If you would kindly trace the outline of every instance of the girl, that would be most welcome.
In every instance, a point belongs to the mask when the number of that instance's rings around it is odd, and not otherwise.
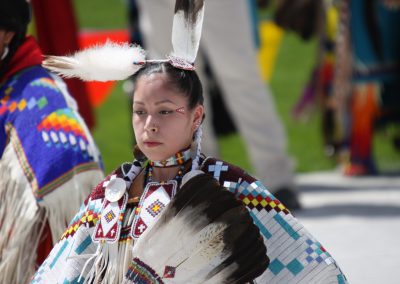
[[[132,248],[146,230],[151,226],[158,215],[180,189],[183,175],[198,168],[216,180],[245,204],[263,237],[271,263],[266,271],[256,279],[257,283],[331,283],[345,283],[345,278],[333,259],[320,244],[260,182],[239,168],[223,161],[201,155],[199,149],[199,144],[201,133],[201,124],[204,114],[202,87],[195,71],[189,71],[176,68],[169,63],[148,63],[134,75],[135,87],[133,98],[133,128],[137,142],[136,157],[134,163],[126,163],[112,173],[94,189],[45,263],[38,271],[34,281],[40,282],[44,275],[56,275],[58,281],[72,281],[80,276],[87,280],[102,271],[101,279],[106,283],[111,279],[118,283],[127,275],[132,264]],[[126,192],[128,201],[123,199]]]
[[[256,283],[346,283],[346,279],[331,256],[311,234],[290,214],[289,210],[266,189],[262,183],[239,168],[223,161],[202,155],[200,147],[202,132],[201,126],[205,111],[203,104],[202,86],[193,65],[198,50],[204,6],[204,0],[176,0],[172,42],[174,52],[165,60],[146,60],[143,51],[139,47],[109,43],[104,46],[77,53],[72,57],[48,57],[45,66],[66,76],[78,77],[85,80],[120,80],[134,74],[133,108],[132,122],[137,144],[134,161],[122,165],[109,175],[93,190],[48,258],[36,273],[33,283],[93,283],[198,283],[243,283],[254,278]],[[192,230],[205,218],[218,220],[216,226],[225,219],[236,220],[244,210],[250,223],[257,226],[258,230],[242,230],[244,222],[239,222],[220,236],[205,251],[197,248],[202,247],[202,236],[212,235],[214,230]],[[220,262],[225,263],[225,256],[214,257],[221,243],[231,243],[227,247],[229,258],[239,259],[234,266],[247,275],[231,282],[227,276],[216,279],[212,276],[226,269],[216,265]],[[230,198],[238,199],[243,210],[233,215],[226,208]],[[198,259],[189,261],[194,251],[211,270],[203,269]],[[199,268],[195,274],[188,274],[188,262]],[[152,257],[141,258],[144,250],[151,251]],[[221,199],[215,196],[216,191],[228,194]],[[255,249],[250,244],[258,244],[257,240],[266,245]],[[168,264],[179,255],[185,255],[172,265]],[[190,204],[185,207],[187,211],[179,209],[182,204]]]

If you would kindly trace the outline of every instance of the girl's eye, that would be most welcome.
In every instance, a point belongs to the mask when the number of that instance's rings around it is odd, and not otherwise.
[[[167,110],[163,110],[159,112],[161,115],[165,115],[170,114],[174,111]]]
[[[137,115],[144,115],[145,113],[145,111],[141,110],[133,110],[133,113]]]

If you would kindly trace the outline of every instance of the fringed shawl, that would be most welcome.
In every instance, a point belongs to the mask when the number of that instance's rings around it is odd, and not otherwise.
[[[267,270],[255,281],[259,283],[346,283],[348,282],[333,258],[325,249],[277,199],[257,180],[246,173],[241,169],[219,160],[209,158],[202,162],[201,170],[211,175],[245,204],[259,229],[267,246],[268,256],[271,262]],[[120,234],[118,245],[110,245],[105,251],[102,243],[93,242],[93,235],[100,216],[109,212],[102,211],[106,186],[110,179],[117,178],[125,179],[128,189],[131,181],[128,173],[131,166],[124,164],[121,168],[115,171],[97,186],[74,219],[60,241],[56,245],[46,261],[37,272],[32,283],[68,283],[80,280],[82,284],[89,282],[88,271],[95,266],[97,261],[110,261],[110,267],[105,264],[100,267],[105,270],[96,272],[105,275],[109,275],[111,269],[118,274],[100,279],[101,283],[119,283],[123,278],[125,283],[133,283],[126,275],[133,266],[131,251],[134,244],[132,236],[127,234],[129,228],[123,229]],[[130,224],[126,219],[132,219],[136,212],[132,214],[125,214],[123,223]],[[166,283],[170,283],[167,278],[162,280]],[[103,254],[98,254],[101,249]],[[113,264],[117,262],[117,268]]]
[[[46,227],[50,228],[50,240],[57,241],[83,201],[97,183],[103,177],[99,154],[83,121],[77,112],[75,101],[69,96],[63,82],[56,77],[52,77],[41,66],[32,66],[12,76],[0,87],[0,229],[2,233],[0,237],[0,283],[26,283],[35,272],[38,245],[43,239],[42,230]],[[42,251],[46,256],[50,251]]]

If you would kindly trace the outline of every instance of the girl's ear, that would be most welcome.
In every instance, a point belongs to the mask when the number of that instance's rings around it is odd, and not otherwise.
[[[199,127],[202,122],[202,121],[204,114],[204,106],[202,105],[197,105],[194,110],[193,127],[193,131],[196,131]]]
[[[13,31],[6,31],[5,33],[4,40],[5,38],[4,43],[4,44],[9,45],[11,42],[15,34],[15,32]]]

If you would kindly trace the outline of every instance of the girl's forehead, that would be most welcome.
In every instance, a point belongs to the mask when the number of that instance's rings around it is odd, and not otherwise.
[[[135,89],[134,97],[134,101],[147,102],[151,103],[152,102],[163,100],[167,100],[179,102],[186,102],[187,99],[185,95],[178,90],[168,79],[166,75],[161,73],[154,73],[149,75],[143,76],[137,81],[137,85]]]
[[[153,91],[156,89],[174,91],[174,88],[175,89],[173,85],[168,79],[166,75],[161,73],[154,73],[147,75],[141,76],[137,82],[137,86],[136,91],[143,92]]]
[[[152,85],[158,85],[163,86],[169,88],[171,88],[173,84],[170,81],[166,73],[152,73],[150,74],[146,74],[141,76],[138,80],[137,84]]]

